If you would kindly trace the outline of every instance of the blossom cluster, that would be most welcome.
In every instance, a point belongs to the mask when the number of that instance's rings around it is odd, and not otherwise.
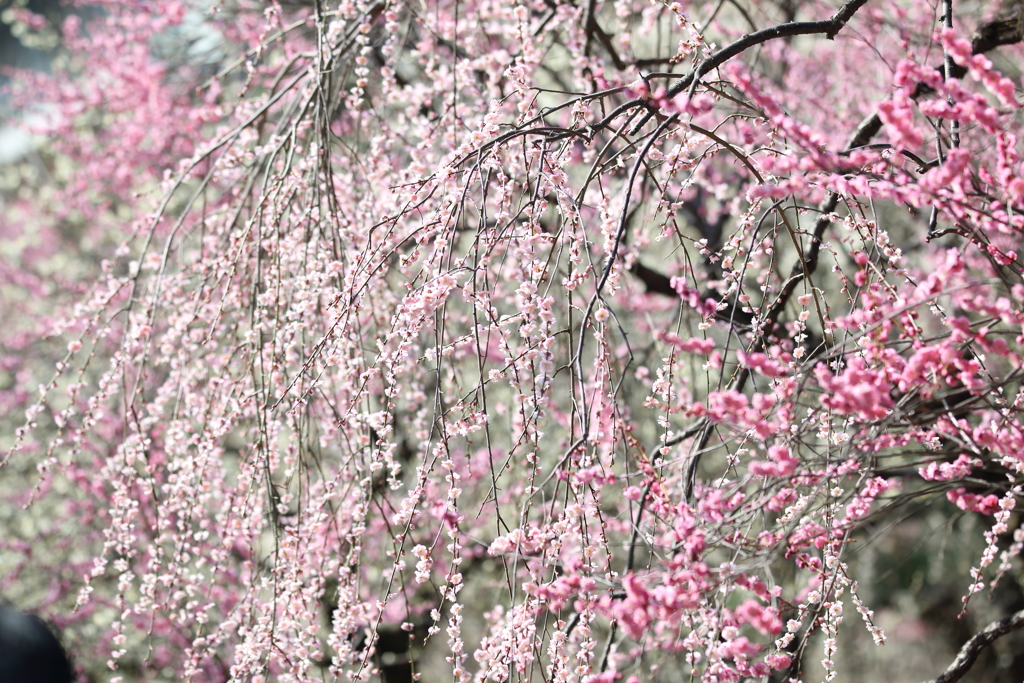
[[[725,3],[615,1],[223,2],[213,5],[79,0],[62,24],[23,9],[11,16],[28,30],[59,29],[63,47],[51,73],[13,72],[11,100],[40,137],[38,154],[11,167],[22,176],[0,231],[0,295],[11,302],[0,338],[0,496],[27,511],[0,515],[0,591],[23,594],[64,628],[85,680],[378,681],[396,667],[429,681],[612,681],[800,679],[817,666],[827,681],[840,676],[843,611],[852,604],[876,645],[886,643],[848,548],[903,524],[909,500],[947,517],[981,519],[980,554],[963,582],[965,601],[1013,569],[1024,543],[1014,517],[1024,478],[1024,283],[1019,255],[1024,223],[1020,84],[982,51],[1022,56],[1016,33],[993,47],[956,28],[936,32],[934,3],[850,4],[848,16],[826,3],[755,3],[770,32],[748,31]],[[819,635],[824,656],[812,663],[806,645]]]

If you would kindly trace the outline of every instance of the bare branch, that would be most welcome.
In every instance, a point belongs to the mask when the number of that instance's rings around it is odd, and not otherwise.
[[[990,624],[969,640],[961,649],[955,660],[940,676],[925,683],[953,683],[961,679],[973,665],[982,651],[997,639],[1011,632],[1024,627],[1024,609]]]

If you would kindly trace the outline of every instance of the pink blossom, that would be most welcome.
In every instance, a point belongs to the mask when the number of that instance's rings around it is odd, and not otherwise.
[[[976,460],[964,454],[961,454],[954,462],[948,463],[933,462],[919,469],[920,476],[924,479],[931,481],[948,481],[964,478],[968,476],[973,468],[978,464]]]

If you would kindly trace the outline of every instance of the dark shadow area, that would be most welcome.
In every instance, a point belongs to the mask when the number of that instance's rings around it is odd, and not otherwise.
[[[63,647],[51,630],[39,618],[24,614],[8,606],[0,604],[0,682],[5,683],[68,683],[74,679],[71,663]]]
[[[11,24],[6,21],[0,21],[0,67],[11,67],[22,69],[47,70],[53,55],[53,50],[39,49],[25,45],[13,32]],[[68,14],[69,9],[55,0],[31,0],[23,5],[11,0],[0,0],[0,14],[13,7],[22,7],[32,12],[46,17],[53,24],[59,26],[64,17]],[[0,84],[8,81],[9,77],[4,68],[0,68]]]

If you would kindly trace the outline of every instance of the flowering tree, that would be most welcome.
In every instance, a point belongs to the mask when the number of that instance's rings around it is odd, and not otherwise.
[[[23,33],[59,31],[64,48],[51,73],[14,73],[10,95],[46,139],[5,192],[1,406],[6,417],[0,486],[22,509],[3,509],[1,591],[24,596],[63,628],[84,680],[302,681],[309,680],[599,681],[801,679],[812,662],[834,679],[838,626],[849,615],[885,644],[847,555],[857,543],[893,531],[911,506],[982,519],[984,542],[962,582],[963,607],[1013,569],[1024,538],[1015,521],[1024,479],[1022,411],[1024,175],[1017,75],[1024,16],[1021,3],[869,2],[557,0],[299,3],[88,1],[58,26],[24,8],[9,10]],[[957,681],[989,643],[1024,624],[1019,611],[972,636],[939,680]]]

